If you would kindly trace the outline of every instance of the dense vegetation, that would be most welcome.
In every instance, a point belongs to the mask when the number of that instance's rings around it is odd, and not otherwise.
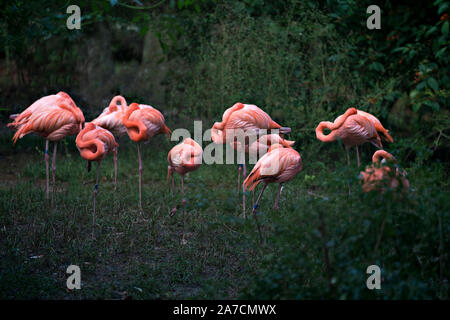
[[[9,114],[22,110],[39,97],[62,90],[69,92],[90,121],[117,93],[124,95],[128,100],[151,104],[164,112],[169,128],[192,128],[194,120],[203,119],[204,130],[222,116],[223,110],[238,101],[259,105],[277,121],[293,129],[288,139],[295,140],[305,169],[284,189],[279,213],[271,210],[275,187],[269,188],[260,211],[265,241],[260,249],[253,219],[238,217],[241,211],[235,185],[235,166],[203,166],[189,177],[190,246],[179,245],[180,219],[168,217],[172,202],[165,179],[166,154],[173,142],[166,144],[161,136],[151,142],[145,157],[144,181],[148,207],[143,218],[137,216],[135,190],[137,186],[136,149],[123,138],[119,152],[120,194],[112,193],[110,162],[105,162],[99,202],[101,210],[96,241],[90,239],[91,188],[93,174],[87,174],[71,139],[67,139],[57,161],[58,183],[63,186],[58,195],[57,210],[48,210],[43,199],[44,164],[42,160],[43,140],[28,136],[12,148],[10,131],[2,129],[0,206],[0,298],[122,297],[117,292],[126,292],[136,298],[336,298],[347,299],[366,298],[395,299],[448,298],[450,227],[448,179],[450,141],[449,90],[449,2],[440,0],[417,3],[381,1],[381,30],[366,29],[368,1],[200,1],[196,0],[146,1],[72,1],[82,9],[82,30],[67,30],[64,2],[15,0],[1,3],[0,102],[0,122],[7,123]],[[396,157],[407,172],[412,189],[407,196],[390,191],[383,195],[362,193],[358,181],[359,168],[346,166],[342,143],[323,144],[317,140],[313,130],[320,120],[333,120],[352,105],[375,114],[391,132],[395,142],[384,147]],[[72,262],[87,265],[86,289],[79,292],[64,292],[65,266]],[[365,285],[367,265],[379,264],[383,275],[382,290],[369,291]],[[370,161],[374,148],[368,145],[361,148],[363,166]],[[41,254],[43,258],[30,260],[28,256]]]

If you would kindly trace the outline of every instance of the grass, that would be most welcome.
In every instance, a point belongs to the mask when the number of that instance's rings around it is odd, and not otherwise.
[[[86,162],[77,154],[73,137],[60,144],[56,161],[57,189],[54,209],[50,208],[45,198],[45,167],[43,157],[44,140],[28,135],[13,148],[9,134],[1,135],[0,160],[2,171],[0,177],[0,299],[232,299],[244,297],[257,298],[309,298],[306,294],[293,294],[287,288],[297,281],[301,290],[316,292],[311,297],[359,298],[357,294],[365,283],[365,266],[385,257],[388,270],[395,253],[388,253],[393,237],[384,234],[378,254],[372,251],[380,233],[381,211],[385,206],[372,197],[362,194],[357,181],[358,168],[345,166],[345,155],[338,143],[325,145],[318,143],[300,147],[305,168],[292,182],[285,184],[278,212],[271,210],[278,186],[269,186],[262,199],[259,215],[265,241],[261,246],[249,203],[247,220],[241,217],[241,198],[236,189],[237,165],[203,165],[186,178],[187,220],[187,245],[181,245],[182,219],[181,209],[173,218],[169,216],[170,210],[181,201],[179,179],[176,175],[177,194],[172,196],[167,180],[167,153],[173,144],[160,135],[143,147],[143,215],[138,211],[138,190],[137,147],[125,137],[119,141],[118,188],[114,191],[112,154],[102,161],[94,239],[92,235],[92,204],[96,170],[87,173]],[[426,234],[417,242],[402,241],[407,253],[419,252],[423,263],[431,263],[431,267],[424,266],[419,277],[432,297],[446,297],[448,288],[446,281],[448,271],[438,270],[449,263],[445,249],[449,242],[448,206],[443,202],[427,202],[435,192],[447,184],[446,173],[441,165],[405,168],[414,191],[411,200],[392,200],[408,209],[393,208],[392,212],[417,215],[429,209],[427,205],[434,204],[434,212],[442,215],[440,223],[442,239]],[[82,290],[66,290],[66,269],[71,263],[81,267]],[[341,279],[350,266],[357,273],[359,282],[342,283],[342,295],[329,288],[327,278]],[[426,216],[414,221],[438,234],[438,223]],[[403,229],[405,221],[387,221],[387,231],[395,233],[399,224]],[[367,163],[373,150],[365,145],[362,149],[363,163]],[[367,245],[372,253],[359,261],[354,260]],[[322,248],[329,248],[331,269],[324,260]],[[385,290],[397,290],[396,282]],[[441,198],[448,196],[448,191],[441,190]],[[348,195],[347,183],[351,184],[352,194]],[[411,233],[417,227],[409,221]],[[412,209],[404,203],[415,203]]]
[[[112,154],[102,162],[94,240],[91,236],[93,188],[95,183],[95,169],[88,174],[85,161],[69,147],[60,146],[56,162],[57,189],[54,209],[49,208],[45,195],[45,167],[43,157],[43,140],[35,137],[26,137],[13,149],[6,136],[3,141],[7,155],[2,157],[2,182],[0,191],[1,213],[1,298],[92,298],[121,298],[128,296],[135,298],[217,298],[236,297],[256,267],[260,253],[254,234],[254,220],[238,218],[240,203],[235,184],[236,166],[204,166],[186,178],[187,204],[187,245],[181,245],[182,217],[181,210],[173,217],[168,216],[172,207],[181,203],[179,179],[176,175],[177,194],[172,197],[166,177],[167,173],[166,152],[157,148],[169,150],[169,143],[161,136],[143,147],[144,174],[143,181],[143,215],[138,211],[138,178],[136,145],[124,142],[119,148],[118,187],[114,192]],[[80,265],[82,272],[82,290],[70,292],[65,289],[66,269],[71,264]],[[42,255],[39,259],[29,258]]]

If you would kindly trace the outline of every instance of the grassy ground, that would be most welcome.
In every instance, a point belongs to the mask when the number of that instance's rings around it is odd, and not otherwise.
[[[137,148],[125,138],[120,141],[118,188],[114,191],[112,154],[102,162],[95,230],[95,238],[92,238],[92,204],[95,179],[95,164],[90,174],[75,148],[74,138],[68,139],[59,145],[56,163],[57,186],[55,208],[51,210],[45,198],[45,169],[43,153],[44,140],[28,135],[13,148],[9,133],[1,136],[0,163],[2,168],[0,178],[0,298],[42,299],[174,299],[205,299],[240,298],[245,291],[248,297],[304,297],[263,292],[260,286],[283,293],[284,271],[291,277],[298,273],[302,288],[326,288],[331,264],[337,276],[340,258],[358,256],[358,243],[364,242],[372,249],[379,240],[381,218],[378,205],[361,207],[363,201],[370,201],[361,194],[357,181],[358,168],[345,166],[345,156],[338,143],[327,145],[320,144],[302,149],[304,170],[284,188],[279,212],[271,211],[277,186],[270,186],[262,197],[260,217],[265,243],[260,247],[255,221],[251,216],[250,203],[247,211],[250,217],[243,219],[241,215],[241,199],[236,190],[237,165],[203,165],[186,178],[187,204],[187,245],[181,245],[182,217],[180,209],[174,217],[169,217],[170,209],[181,202],[179,179],[176,175],[177,195],[172,197],[167,180],[167,152],[173,144],[160,135],[143,148],[144,175],[143,180],[143,215],[138,211],[138,191]],[[434,259],[432,296],[446,294],[447,286],[442,283],[448,275],[441,270],[448,258],[442,252],[448,244],[448,211],[440,222],[442,239],[421,238],[426,248],[434,248],[426,258]],[[427,205],[420,200],[441,187],[434,182],[445,174],[440,166],[430,169],[410,169],[409,180],[416,189],[416,207]],[[82,289],[73,291],[66,290],[66,269],[71,263],[81,267]],[[372,262],[367,257],[356,263],[362,280],[358,290],[365,285],[365,265]],[[328,292],[328,287],[314,297],[351,298],[355,295],[338,295]],[[385,247],[383,242],[373,261],[380,261],[380,254],[388,254],[390,244],[388,235]],[[362,148],[363,163],[367,163],[373,149],[369,146]],[[302,258],[295,257],[295,264],[285,257],[302,251]],[[323,213],[327,218],[328,235],[323,234]],[[331,262],[324,260],[323,248],[329,248]],[[393,231],[387,225],[386,230],[395,232],[398,221],[392,221]],[[434,211],[448,210],[439,202]],[[347,183],[351,184],[352,194],[348,195]],[[424,284],[431,286],[426,272]],[[325,247],[321,245],[323,238],[328,238]],[[268,284],[264,281],[272,277],[276,278]],[[300,266],[293,271],[289,269],[296,264]],[[346,248],[345,256],[341,257],[342,248]],[[438,228],[434,220],[431,228]],[[272,273],[278,267],[283,271]]]
[[[129,296],[136,298],[235,298],[257,267],[261,253],[255,235],[254,220],[237,217],[241,213],[236,186],[237,166],[204,166],[186,178],[187,204],[187,245],[181,245],[182,217],[181,210],[173,217],[169,217],[170,209],[181,201],[179,179],[176,175],[177,196],[172,196],[167,181],[167,152],[171,147],[164,137],[159,137],[143,148],[144,173],[143,184],[143,215],[138,210],[138,178],[136,145],[124,142],[119,149],[118,189],[114,192],[112,155],[102,162],[94,240],[91,236],[92,226],[93,189],[95,182],[95,163],[90,174],[86,169],[86,164],[73,149],[71,139],[69,148],[60,144],[56,162],[57,187],[55,209],[50,209],[45,198],[45,167],[43,159],[43,140],[32,136],[24,138],[14,149],[6,136],[3,140],[1,187],[0,191],[1,215],[1,298],[123,298]],[[71,264],[80,265],[82,272],[82,291],[66,292],[66,267]]]

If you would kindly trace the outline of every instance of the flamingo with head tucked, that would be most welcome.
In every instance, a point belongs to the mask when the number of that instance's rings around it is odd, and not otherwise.
[[[409,182],[406,178],[406,172],[397,168],[393,172],[389,166],[384,165],[387,161],[395,164],[398,161],[392,155],[384,150],[379,150],[374,153],[372,160],[373,164],[360,173],[360,178],[363,182],[363,186],[362,188],[363,192],[369,192],[375,190],[379,191],[380,193],[384,193],[387,188],[396,189],[402,186],[404,192],[409,191]]]
[[[127,103],[124,97],[120,95],[113,97],[108,107],[104,109],[102,113],[95,119],[91,122],[108,130],[113,134],[115,138],[119,139],[123,135],[127,134],[127,129],[123,123],[123,117],[127,108]],[[116,188],[117,182],[117,151],[114,154],[114,184]],[[116,104],[120,101],[120,105]]]
[[[139,163],[139,208],[142,214],[142,170],[143,170],[141,154],[140,143],[149,141],[154,136],[158,134],[167,134],[169,138],[172,132],[165,124],[165,119],[161,112],[151,106],[142,104],[132,103],[127,109],[123,117],[123,123],[131,140],[137,142]]]
[[[367,142],[370,142],[378,148],[382,148],[381,140],[373,123],[365,117],[357,113],[357,109],[353,108],[349,108],[342,116],[338,117],[334,123],[327,121],[320,122],[315,131],[317,139],[318,139],[324,142],[332,142],[341,139],[346,148],[348,166],[350,165],[349,148],[353,146],[357,146]],[[326,128],[332,131],[326,136],[323,131]],[[359,168],[360,162],[358,148],[357,150],[357,162]]]
[[[243,165],[243,178],[245,178],[247,174],[245,158],[245,148],[248,148],[249,140],[249,136],[255,135],[259,134],[261,130],[276,131],[281,134],[287,134],[292,130],[287,127],[283,127],[271,119],[269,115],[260,108],[255,105],[245,104],[239,102],[229,108],[225,111],[222,118],[222,122],[215,122],[211,130],[211,135],[213,142],[217,144],[234,143],[237,141],[242,141],[240,153],[242,158],[238,160],[239,164],[238,171],[238,183],[240,180],[240,175]],[[245,193],[243,193],[243,214],[245,218]]]
[[[363,116],[364,117],[372,123],[379,135],[381,137],[385,140],[391,143],[394,141],[390,134],[389,135],[389,130],[385,129],[378,118],[371,114],[367,112],[357,109],[357,115]],[[336,123],[345,115],[341,115],[335,119],[334,123]],[[357,158],[359,159],[359,153],[358,145],[356,145]],[[358,168],[359,166],[359,160],[358,161]]]
[[[168,154],[168,160],[169,164],[168,169],[168,179],[172,178],[172,190],[175,191],[173,173],[177,172],[181,177],[182,202],[183,208],[183,223],[182,244],[186,244],[185,235],[185,209],[186,201],[184,197],[184,175],[189,172],[196,170],[201,164],[203,151],[201,147],[197,142],[190,138],[185,138],[183,142],[173,147]],[[171,212],[171,217],[176,213],[177,209],[175,206]]]
[[[68,136],[75,135],[79,133],[85,120],[83,113],[68,94],[61,91],[56,94],[43,97],[36,101],[21,113],[9,116],[14,121],[7,126],[17,130],[13,137],[14,144],[21,138],[30,133],[36,133],[46,139],[45,153],[46,169],[46,194],[48,200],[49,198],[49,141],[54,141],[54,147],[52,165],[52,174],[53,186],[52,199],[51,203],[53,208],[55,188],[56,154],[57,148],[57,142]]]
[[[81,156],[89,162],[93,161],[97,161],[97,168],[96,183],[94,188],[93,217],[93,235],[94,233],[96,206],[96,197],[98,192],[98,188],[100,169],[100,163],[109,152],[117,153],[116,152],[118,145],[114,138],[113,134],[107,130],[93,123],[87,123],[84,128],[76,137],[76,144]],[[88,170],[91,168],[88,165]]]
[[[279,183],[279,187],[274,206],[274,210],[278,210],[279,206],[278,204],[282,189],[284,183],[293,179],[302,169],[302,160],[300,155],[297,151],[290,147],[284,148],[279,144],[273,144],[269,149],[268,153],[261,157],[256,164],[251,172],[243,183],[244,190],[254,190],[259,183],[264,183],[263,187],[253,208],[253,214],[256,220],[256,215],[259,202],[265,189],[269,183]],[[258,230],[261,237],[261,233],[258,224]]]

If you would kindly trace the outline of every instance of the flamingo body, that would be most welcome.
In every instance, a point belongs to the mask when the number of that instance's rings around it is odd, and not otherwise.
[[[76,144],[81,156],[85,159],[89,161],[101,161],[111,151],[115,152],[118,145],[112,133],[105,129],[91,122],[86,124],[84,128],[78,135],[76,139]]]
[[[212,139],[215,143],[219,144],[236,140],[235,139],[235,134],[232,130],[241,129],[245,132],[248,131],[252,131],[256,133],[258,129],[279,129],[281,133],[290,133],[290,128],[283,127],[271,119],[269,115],[261,109],[255,105],[239,103],[237,103],[225,111],[222,118],[222,122],[217,122],[213,125],[211,133]]]
[[[188,172],[196,170],[201,164],[202,160],[202,149],[199,144],[190,138],[186,138],[183,142],[175,146],[169,151],[168,156],[169,168],[169,177],[174,171],[181,175],[183,175]]]
[[[108,107],[104,109],[102,113],[95,119],[91,122],[106,129],[111,132],[114,136],[118,138],[126,134],[127,134],[127,128],[123,123],[123,119],[127,106],[126,100],[121,96],[115,96],[111,101]],[[117,103],[117,100],[121,102],[120,107]]]
[[[269,152],[260,158],[253,169],[244,182],[244,189],[254,190],[257,185],[262,182],[269,183],[283,183],[292,180],[298,172],[299,173],[302,169],[302,160],[300,154],[295,150],[291,148],[284,148],[278,144],[270,146]]]
[[[127,132],[131,140],[138,142],[149,141],[154,136],[161,133],[167,134],[170,137],[171,131],[165,124],[165,119],[161,112],[151,106],[142,104],[132,103],[127,110],[123,118],[123,122],[127,130]]]
[[[62,139],[66,136],[75,135],[80,131],[85,120],[82,112],[75,104],[68,94],[60,92],[56,94],[43,97],[38,100],[18,115],[13,115],[14,121],[7,126],[17,130],[13,137],[14,144],[19,139],[30,133],[35,133],[47,139],[47,140],[56,142]]]
[[[390,135],[388,130],[384,128],[379,119],[373,115],[367,112],[357,109],[357,115],[363,116],[365,118],[371,122],[375,128],[378,133],[387,141],[392,143],[394,141],[392,137]],[[336,118],[334,122],[338,122],[341,117],[343,117],[343,115],[342,115],[337,118]]]

